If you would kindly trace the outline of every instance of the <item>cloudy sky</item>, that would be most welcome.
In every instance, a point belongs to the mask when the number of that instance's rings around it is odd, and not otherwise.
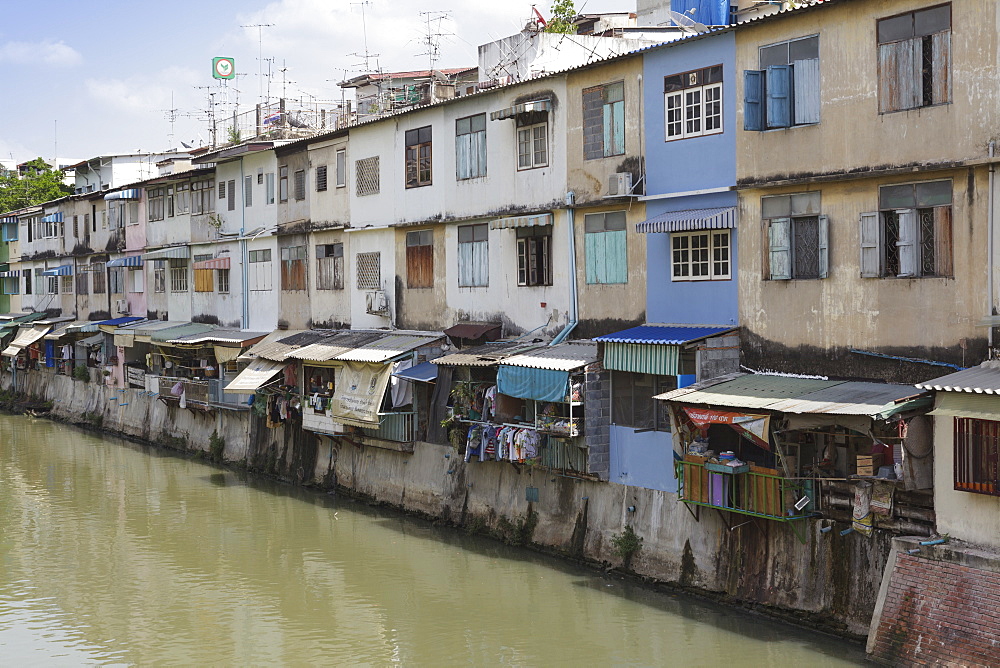
[[[182,141],[200,143],[208,139],[206,116],[210,91],[249,111],[269,82],[272,98],[280,95],[283,84],[288,98],[339,100],[341,95],[337,82],[363,72],[365,43],[375,65],[389,71],[427,68],[423,36],[426,31],[426,12],[450,12],[441,25],[439,68],[476,65],[478,45],[519,31],[531,14],[530,0],[275,0],[175,0],[165,3],[106,0],[98,5],[50,0],[5,3],[0,26],[0,77],[5,95],[0,110],[0,159],[22,161],[38,156],[82,159],[112,153],[164,150]],[[239,78],[224,92],[210,74],[213,56],[234,56]],[[577,11],[635,11],[635,0],[577,0]],[[549,0],[535,0],[547,18]],[[173,125],[168,119],[170,109],[177,109]]]

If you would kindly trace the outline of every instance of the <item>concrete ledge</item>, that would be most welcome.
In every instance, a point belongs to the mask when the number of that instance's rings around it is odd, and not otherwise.
[[[1000,574],[1000,553],[991,551],[957,541],[950,541],[944,544],[929,546],[921,546],[920,542],[929,540],[927,538],[906,536],[895,538],[892,543],[893,553],[893,561],[896,552],[907,552],[914,549],[920,550],[912,555],[913,556],[965,566],[979,570]]]

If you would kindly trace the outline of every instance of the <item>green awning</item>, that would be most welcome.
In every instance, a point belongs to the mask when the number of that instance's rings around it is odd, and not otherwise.
[[[984,394],[975,394],[963,392],[937,392],[935,408],[928,415],[941,416],[948,416],[972,418],[996,421],[1000,421],[1000,396]]]
[[[679,375],[679,357],[680,347],[676,345],[656,344],[620,343],[606,342],[604,349],[604,368],[612,370],[661,375]]]

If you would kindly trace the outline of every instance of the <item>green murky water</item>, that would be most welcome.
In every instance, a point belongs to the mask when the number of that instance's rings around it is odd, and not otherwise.
[[[656,592],[528,552],[347,501],[256,480],[129,443],[99,437],[47,421],[0,415],[0,664],[52,666],[90,664],[183,665],[532,665],[823,666],[856,665],[864,656],[856,646],[732,610]]]

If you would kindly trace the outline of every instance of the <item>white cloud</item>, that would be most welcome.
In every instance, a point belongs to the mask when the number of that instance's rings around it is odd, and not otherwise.
[[[123,78],[88,79],[84,82],[87,93],[96,102],[108,107],[131,113],[164,112],[170,108],[172,95],[174,105],[195,102],[194,86],[199,80],[197,73],[190,68],[172,67],[147,76]]]
[[[0,62],[8,62],[20,64],[42,64],[50,66],[65,67],[79,65],[83,60],[82,55],[72,47],[61,41],[44,40],[40,42],[23,42],[11,41],[0,46]]]

